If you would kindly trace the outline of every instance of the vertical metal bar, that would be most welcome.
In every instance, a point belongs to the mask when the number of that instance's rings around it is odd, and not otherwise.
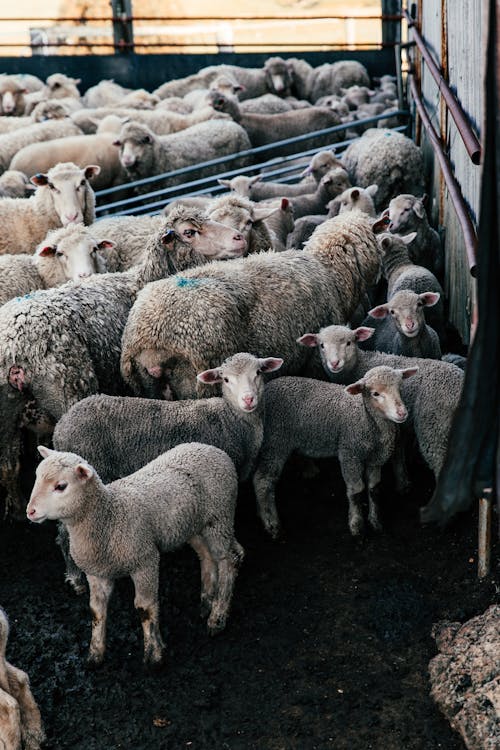
[[[397,43],[401,42],[401,20],[382,20],[382,43]],[[382,15],[401,15],[402,9],[402,4],[401,0],[381,0]]]
[[[132,10],[132,0],[111,0],[113,19],[113,35],[115,47],[115,52],[125,53],[133,51],[134,36],[133,35]]]
[[[492,488],[485,488],[479,500],[478,542],[478,578],[481,579],[487,576],[490,572],[491,554],[491,538],[492,516]]]

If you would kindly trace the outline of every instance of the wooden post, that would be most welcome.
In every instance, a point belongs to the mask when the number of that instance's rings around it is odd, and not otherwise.
[[[485,488],[479,500],[478,540],[478,578],[481,579],[487,576],[490,572],[491,552],[492,503],[492,497],[493,493],[491,488]]]
[[[133,51],[133,45],[134,39],[133,34],[132,11],[132,0],[111,0],[113,19],[113,35],[115,47],[115,52],[125,53],[129,53]]]
[[[394,44],[401,42],[401,20],[389,20],[387,21],[382,21],[382,42]],[[402,5],[401,0],[381,0],[381,5],[382,15],[400,15],[402,11]]]

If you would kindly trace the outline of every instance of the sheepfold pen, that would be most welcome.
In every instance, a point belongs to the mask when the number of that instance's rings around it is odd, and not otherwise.
[[[391,75],[398,97],[391,114],[375,114],[176,169],[133,179],[96,191],[95,240],[110,244],[98,231],[116,218],[159,221],[166,206],[181,197],[200,199],[223,194],[226,182],[239,175],[294,188],[318,148],[333,150],[341,161],[362,130],[387,126],[387,142],[404,132],[423,150],[428,198],[426,210],[444,245],[447,336],[467,358],[463,395],[451,429],[448,455],[437,483],[424,458],[412,452],[407,493],[402,495],[389,468],[385,466],[379,494],[382,532],[377,533],[376,496],[369,495],[371,525],[363,536],[352,536],[347,523],[348,502],[338,460],[292,457],[276,484],[276,510],[282,529],[266,536],[256,512],[255,490],[249,480],[239,486],[235,532],[246,554],[235,587],[227,629],[215,639],[207,638],[206,623],[199,618],[199,565],[189,547],[163,554],[160,566],[160,625],[168,656],[160,669],[147,673],[141,663],[143,648],[138,612],[147,638],[147,611],[133,606],[134,593],[129,578],[118,580],[110,605],[106,657],[98,672],[85,666],[91,632],[87,593],[78,597],[66,581],[54,524],[31,525],[10,515],[0,520],[0,745],[12,750],[112,750],[131,747],[147,750],[365,750],[383,748],[387,750],[492,750],[500,744],[498,548],[493,506],[499,488],[500,306],[498,103],[500,99],[500,10],[495,0],[385,0],[352,4],[267,3],[282,17],[296,15],[304,43],[273,41],[239,44],[225,26],[215,42],[179,36],[180,20],[168,12],[127,0],[112,0],[106,26],[95,27],[90,4],[54,25],[33,22],[30,42],[18,42],[18,53],[0,59],[0,71],[9,74],[34,74],[43,79],[59,72],[80,80],[81,93],[107,78],[128,89],[154,89],[213,65],[234,65],[261,70],[270,56],[302,59],[315,68],[348,59],[363,63],[371,80]],[[33,489],[36,444],[48,418],[23,380],[32,374],[14,365],[1,385],[12,399],[25,398],[20,483],[25,500]],[[34,310],[38,321],[29,335],[40,342],[39,375],[62,403],[65,393],[50,365],[55,352],[45,333],[54,322],[44,315],[45,290],[17,298],[18,311]],[[109,311],[117,310],[111,293],[93,306],[79,285],[58,313],[71,316],[73,305],[89,331],[110,330],[122,336]],[[96,462],[117,426],[93,397],[85,403],[89,432],[62,416],[61,428],[90,443]],[[118,476],[117,465],[139,448],[147,452],[158,414],[119,429],[109,477]],[[203,268],[182,270],[170,287],[174,302],[212,283]],[[14,695],[21,707],[24,736],[8,735],[2,711]],[[25,678],[19,671],[6,683],[4,653],[8,635],[7,659],[29,675],[32,690],[18,691]],[[147,244],[166,266],[176,225],[169,225],[165,243]],[[222,264],[221,279],[227,268],[259,268],[259,253]],[[222,374],[210,369],[191,387],[208,394]],[[376,29],[372,40],[354,35],[355,11]],[[313,16],[325,29],[323,43],[305,41],[307,25]],[[260,367],[282,367],[271,342]],[[238,335],[259,327],[251,313],[235,327]],[[157,383],[148,396],[169,398],[168,380]],[[230,330],[230,317],[212,317],[212,331]],[[116,351],[108,342],[99,341],[103,362],[111,362]],[[201,314],[194,339],[210,350]],[[350,261],[349,284],[361,272],[357,253]],[[147,363],[151,371],[171,374],[170,363]],[[161,328],[163,311],[153,305],[152,329]],[[346,38],[328,37],[332,22],[346,30]],[[252,14],[263,25],[270,19],[257,2]],[[98,611],[93,609],[92,633],[103,632]],[[123,283],[133,297],[134,272],[127,271]],[[128,320],[140,330],[145,307]],[[5,474],[0,466],[0,508],[4,503]],[[296,333],[314,346],[320,342],[304,330]],[[158,22],[176,27],[162,39]],[[17,314],[5,338],[24,323]],[[98,441],[92,435],[98,417],[102,426]],[[242,234],[230,232],[234,245],[240,247]],[[71,364],[62,357],[58,365],[64,374]],[[77,335],[67,346],[76,351],[81,343]],[[102,261],[90,238],[93,262]],[[140,24],[154,23],[154,38]],[[272,337],[271,316],[262,336]],[[194,547],[202,559],[206,552],[195,539]],[[115,380],[104,393],[118,393]],[[2,607],[11,619],[9,635]],[[204,11],[201,26],[213,20]],[[206,421],[216,431],[215,414]],[[4,421],[0,445],[8,432]],[[180,467],[188,479],[191,466]]]

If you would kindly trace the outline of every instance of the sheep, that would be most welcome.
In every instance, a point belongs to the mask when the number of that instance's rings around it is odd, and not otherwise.
[[[0,200],[0,223],[3,230],[0,237],[0,254],[30,253],[34,251],[39,243],[47,234],[49,230],[73,223],[91,224],[95,217],[95,198],[94,193],[88,181],[99,174],[100,167],[91,164],[81,168],[71,163],[61,163],[50,169],[46,174],[42,173],[32,176],[31,181],[37,188],[34,195],[29,199],[15,198],[7,198]]]
[[[312,157],[309,164],[302,174],[303,178],[311,174],[316,183],[319,183],[322,177],[330,170],[337,167],[344,168],[344,164],[335,156],[333,151],[325,150],[327,151],[320,151]]]
[[[397,433],[397,426],[407,419],[408,413],[400,394],[400,387],[403,380],[415,374],[418,368],[393,369],[384,365],[372,369],[354,383],[345,387],[308,378],[290,377],[280,378],[266,386],[266,420],[262,445],[253,480],[259,515],[267,532],[276,539],[280,532],[280,525],[275,506],[275,486],[289,457],[295,451],[309,457],[337,456],[346,486],[349,505],[349,530],[354,537],[362,533],[364,525],[361,507],[365,485],[368,491],[369,509],[368,521],[374,530],[380,531],[382,527],[378,515],[378,497],[380,490],[381,469],[394,452]],[[351,398],[360,393],[362,398]]]
[[[370,87],[370,81],[366,68],[359,62],[352,60],[344,60],[330,64],[324,64],[314,69],[309,84],[310,92],[309,97],[310,101],[316,102],[320,97],[332,94],[340,94],[342,89],[347,89],[352,86],[356,85]]]
[[[295,218],[318,213],[325,209],[326,205],[333,199],[344,191],[350,184],[349,178],[346,171],[342,168],[336,167],[325,174],[317,185],[316,189],[313,193],[296,196],[291,198]]]
[[[94,134],[97,130],[98,122],[111,114],[121,118],[125,121],[131,121],[137,123],[141,123],[149,128],[157,135],[169,135],[205,121],[213,119],[230,119],[228,115],[214,111],[212,107],[206,106],[188,114],[184,114],[163,110],[138,110],[123,108],[103,108],[87,110],[81,110],[71,115],[72,119],[85,134]]]
[[[247,244],[247,254],[258,253],[272,249],[273,241],[265,220],[274,213],[278,211],[278,207],[260,207],[248,199],[234,194],[228,194],[214,200],[208,209],[207,213],[208,217],[225,225],[235,229],[244,236]]]
[[[234,536],[234,517],[237,494],[237,476],[230,457],[216,447],[199,443],[178,445],[131,475],[107,485],[103,484],[95,470],[80,456],[39,447],[43,460],[37,469],[35,483],[27,509],[28,520],[35,522],[59,519],[67,525],[72,556],[86,574],[89,586],[93,629],[87,662],[97,665],[101,664],[105,655],[107,606],[116,579],[126,576],[132,577],[135,589],[134,603],[141,620],[144,638],[144,664],[153,666],[162,662],[165,649],[160,630],[158,593],[160,552],[170,551],[187,542],[199,556],[201,567],[201,614],[208,614],[208,633],[213,636],[225,627],[238,567],[245,553]]]
[[[265,62],[263,66],[267,88],[273,94],[280,97],[292,96],[293,76],[293,69],[282,57],[270,57]]]
[[[103,79],[97,84],[88,88],[82,98],[84,106],[89,109],[119,105],[121,101],[126,94],[130,93],[131,89],[123,87],[112,80],[108,79]]]
[[[29,115],[37,104],[44,99],[55,99],[64,100],[64,103],[71,108],[75,107],[81,107],[82,103],[80,97],[80,93],[77,87],[81,82],[81,79],[75,79],[60,73],[55,73],[48,77],[43,88],[33,93],[30,93],[25,96],[25,107],[24,114]]]
[[[134,90],[125,95],[119,105],[126,108],[130,107],[134,109],[151,110],[159,103],[160,99],[157,95],[151,93],[142,88],[140,89]]]
[[[81,135],[81,131],[69,118],[63,119],[52,119],[39,123],[35,123],[30,126],[24,127],[16,131],[0,136],[0,173],[8,169],[13,158],[19,150],[26,146],[36,142],[46,142],[56,138],[64,138],[68,136]],[[14,169],[17,167],[9,167]]]
[[[299,373],[309,358],[295,344],[295,329],[310,321],[330,322],[332,317],[341,323],[348,320],[364,294],[366,286],[373,283],[379,273],[379,251],[369,220],[361,214],[346,214],[323,223],[310,240],[305,252],[261,253],[227,263],[214,263],[153,284],[141,292],[130,314],[122,341],[122,375],[137,396],[145,392],[139,362],[146,351],[152,365],[169,372],[168,383],[174,399],[192,398],[207,395],[206,387],[195,381],[196,373],[214,366],[223,359],[239,351],[247,351],[257,355],[271,347],[285,360],[285,373]]]
[[[0,77],[0,114],[6,116],[10,117],[23,115],[25,106],[25,95],[27,92],[26,88],[13,76],[2,74]]]
[[[313,193],[316,189],[316,183],[310,180],[295,184],[279,183],[263,181],[263,174],[259,174],[251,177],[244,175],[239,175],[230,179],[218,179],[219,184],[224,186],[242,196],[247,197],[254,201],[264,200],[270,198],[291,197],[308,193]]]
[[[302,249],[303,245],[308,241],[317,227],[329,218],[327,214],[323,215],[306,215],[295,220],[294,224],[294,228],[288,236],[286,245],[288,249],[294,248],[298,249]]]
[[[272,246],[275,251],[280,252],[285,250],[287,246],[287,238],[294,228],[294,215],[293,206],[287,197],[283,197],[280,201],[278,210],[271,214],[265,219],[265,223],[270,233],[272,242]]]
[[[221,92],[230,97],[236,97],[238,93],[243,91],[243,87],[235,81],[235,79],[227,75],[219,75],[211,82],[208,88],[196,89],[189,92],[184,96],[183,100],[189,108],[190,111],[207,106],[208,102],[207,96],[209,92],[216,90]]]
[[[314,69],[308,62],[300,58],[290,57],[285,61],[292,78],[292,93],[299,100],[311,101],[310,90],[310,84],[311,80],[314,75]]]
[[[409,381],[402,384],[401,392],[404,402],[408,409],[410,418],[403,428],[404,433],[409,431],[415,434],[420,452],[437,480],[445,459],[452,420],[460,399],[463,382],[463,372],[456,366],[440,360],[408,357],[359,349],[358,343],[367,339],[373,335],[375,329],[368,327],[359,327],[353,330],[344,326],[331,325],[314,334],[306,333],[297,341],[306,346],[318,348],[325,375],[335,383],[349,384],[363,377],[371,368],[383,365],[396,368],[418,366],[418,373]]]
[[[190,127],[181,132],[159,138],[146,126],[135,123],[126,123],[114,143],[120,150],[120,160],[132,180],[138,179],[168,172],[212,159],[250,149],[250,142],[244,129],[230,121],[218,121],[214,122],[209,120]],[[235,167],[245,165],[246,159],[235,163]],[[147,185],[139,190],[146,191],[150,189]],[[210,174],[215,166],[211,171],[203,170],[203,174]],[[164,184],[176,184],[171,181],[166,180]]]
[[[234,121],[242,126],[248,134],[253,147],[261,146],[315,131],[333,127],[340,123],[340,118],[333,112],[326,108],[314,107],[284,112],[275,115],[271,115],[243,112],[237,100],[226,96],[220,92],[214,91],[208,95],[214,110],[231,115]],[[314,144],[319,145],[340,139],[340,135],[336,133],[324,136],[318,136],[314,138]],[[276,154],[290,153],[291,146],[283,146],[276,150]]]
[[[395,293],[386,303],[377,306],[370,310],[368,315],[383,323],[376,327],[376,333],[370,347],[379,351],[408,356],[441,359],[442,354],[438,336],[434,329],[425,323],[424,307],[436,305],[440,298],[440,294],[428,291],[418,294],[410,290],[402,290]]]
[[[181,79],[169,81],[163,84],[152,92],[162,99],[173,96],[185,96],[190,90],[208,88],[211,82],[219,76],[224,75],[231,77],[243,87],[240,95],[242,99],[253,98],[268,93],[266,83],[265,73],[262,69],[254,68],[247,68],[231,65],[214,65],[202,69],[196,73]]]
[[[414,262],[424,266],[433,272],[438,278],[442,278],[444,267],[443,251],[439,235],[429,224],[425,208],[426,194],[419,198],[409,194],[403,194],[397,196],[390,201],[387,213],[390,220],[389,231],[396,234],[407,234],[411,232],[416,232],[416,236],[409,250],[410,257]]]
[[[355,186],[345,190],[328,204],[329,214],[332,217],[339,214],[351,211],[360,211],[372,217],[376,216],[375,206],[373,200],[373,196],[378,192],[378,185],[369,185],[366,189]]]
[[[375,198],[375,206],[377,211],[384,209],[392,198],[404,192],[420,195],[424,193],[425,169],[421,149],[409,138],[399,133],[383,128],[370,128],[358,139],[351,144],[344,153],[342,159],[344,166],[347,170],[353,184],[365,187],[371,184],[378,184],[379,188]]]
[[[9,116],[0,116],[0,134],[10,133],[46,120],[60,120],[69,116],[69,109],[56,100],[42,101],[35,107],[30,116],[19,116],[15,117]]]
[[[107,258],[108,270],[113,271],[125,271],[141,261],[148,240],[163,229],[173,231],[185,243],[192,247],[194,251],[200,254],[211,255],[215,258],[226,258],[237,257],[247,252],[246,240],[241,233],[208,217],[205,211],[180,203],[168,213],[167,219],[163,216],[114,216],[100,220],[95,227],[101,236],[111,240],[115,245],[111,258]]]
[[[8,197],[11,198],[23,198],[30,197],[36,188],[28,179],[26,175],[22,171],[16,170],[6,170],[0,177],[0,198]]]
[[[411,290],[417,293],[426,291],[437,292],[441,297],[437,303],[430,307],[425,307],[424,312],[426,321],[438,334],[441,344],[444,345],[445,339],[444,311],[442,302],[443,290],[434,274],[425,267],[414,264],[410,259],[410,249],[415,239],[415,231],[405,236],[384,232],[377,237],[382,253],[382,269],[388,284],[387,297],[391,298],[396,293],[402,290]]]
[[[276,114],[289,111],[294,108],[289,101],[274,94],[266,94],[262,96],[254,99],[248,99],[242,102],[240,106],[241,113],[273,114]]]
[[[356,110],[359,106],[370,102],[371,90],[366,86],[354,85],[346,89],[341,89],[339,93],[342,95],[342,100],[350,110]]]
[[[156,112],[161,111],[165,111],[176,112],[180,114],[189,114],[192,112],[192,108],[187,104],[183,98],[179,97],[169,97],[160,100],[155,109]]]
[[[105,272],[107,269],[105,255],[108,248],[114,244],[106,240],[96,240],[82,224],[71,224],[64,228],[51,231],[38,247],[34,255],[22,254],[0,256],[0,305],[17,296],[22,296],[38,289],[46,289],[61,285],[70,280],[77,283],[95,273]]]
[[[92,277],[83,284],[75,286],[71,283],[55,289],[37,291],[26,297],[11,300],[0,308],[0,411],[2,426],[0,433],[0,481],[7,491],[7,508],[19,509],[21,503],[18,486],[19,456],[21,444],[20,428],[21,424],[36,432],[39,423],[32,424],[25,413],[27,397],[36,407],[35,417],[43,424],[43,432],[50,432],[55,422],[77,401],[99,391],[113,395],[125,394],[126,388],[120,374],[120,355],[122,332],[130,309],[140,288],[152,281],[193,265],[206,262],[207,256],[221,257],[220,248],[214,249],[209,240],[205,242],[203,256],[167,225],[147,243],[141,264],[125,273],[110,273]]]
[[[72,162],[78,166],[82,167],[86,164],[99,164],[100,171],[93,181],[94,190],[99,190],[114,186],[128,181],[128,174],[120,162],[117,149],[113,147],[113,143],[116,139],[116,132],[99,132],[93,135],[73,135],[54,139],[47,143],[33,143],[20,149],[11,161],[11,169],[20,170],[30,177],[38,172],[45,172],[60,162]]]
[[[3,750],[31,750],[39,750],[45,738],[40,712],[31,692],[27,673],[15,667],[6,660],[6,649],[9,633],[9,623],[5,612],[0,606],[0,739]]]

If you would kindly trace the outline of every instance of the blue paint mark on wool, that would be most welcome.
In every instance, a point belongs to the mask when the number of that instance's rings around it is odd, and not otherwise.
[[[180,276],[178,276],[176,282],[177,286],[181,288],[190,287],[196,287],[202,284],[207,281],[204,279],[198,279],[196,278],[190,279]]]

